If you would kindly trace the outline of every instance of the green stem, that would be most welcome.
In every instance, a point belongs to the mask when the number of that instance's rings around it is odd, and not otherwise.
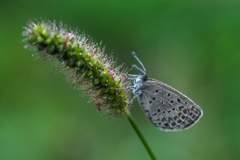
[[[140,139],[148,153],[152,160],[156,160],[156,158],[150,147],[142,134],[138,128],[131,115],[129,111],[125,111],[125,114],[128,120],[134,129]]]

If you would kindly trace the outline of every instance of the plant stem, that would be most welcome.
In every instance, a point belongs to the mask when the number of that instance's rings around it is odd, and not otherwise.
[[[128,120],[134,129],[140,139],[148,153],[152,160],[156,160],[156,158],[150,147],[142,134],[138,128],[131,115],[129,111],[125,111],[125,114]]]

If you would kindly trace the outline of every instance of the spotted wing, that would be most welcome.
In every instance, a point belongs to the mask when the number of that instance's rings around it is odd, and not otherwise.
[[[158,128],[163,130],[174,131],[186,129],[194,125],[200,118],[203,114],[202,110],[199,106],[186,96],[181,93],[173,88],[163,83],[153,79],[147,79],[144,83],[143,81],[142,93],[139,97],[140,104],[141,104],[146,114],[150,121]]]

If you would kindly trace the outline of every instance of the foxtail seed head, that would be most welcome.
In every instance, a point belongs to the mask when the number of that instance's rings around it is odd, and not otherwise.
[[[75,86],[81,89],[84,89],[86,94],[91,95],[93,102],[94,100],[99,111],[107,112],[108,115],[113,116],[118,116],[127,111],[131,92],[127,89],[131,84],[126,77],[127,73],[123,70],[119,71],[123,66],[115,67],[116,61],[111,57],[107,57],[104,53],[104,49],[98,44],[92,42],[89,37],[83,34],[80,34],[65,27],[62,24],[58,25],[54,22],[50,21],[43,21],[39,22],[29,22],[27,26],[24,29],[23,33],[25,45],[26,48],[34,51],[38,57],[48,60],[55,60],[59,62],[58,66],[58,70],[63,71],[68,78],[74,82]]]

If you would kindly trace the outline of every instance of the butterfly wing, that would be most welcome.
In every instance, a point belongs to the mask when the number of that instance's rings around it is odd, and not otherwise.
[[[140,104],[141,104],[147,116],[152,123],[158,128],[163,130],[174,131],[185,129],[189,128],[197,122],[203,114],[202,110],[199,106],[186,96],[181,93],[175,89],[163,83],[153,79],[148,78],[147,80],[143,82],[143,85],[141,89],[143,93],[139,97]]]

